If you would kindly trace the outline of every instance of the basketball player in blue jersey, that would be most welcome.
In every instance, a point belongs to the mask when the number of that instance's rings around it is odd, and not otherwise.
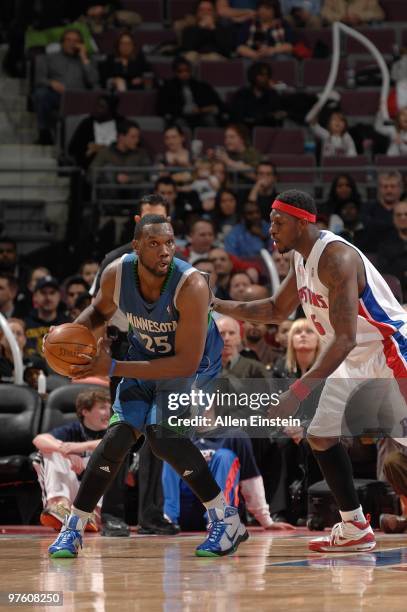
[[[328,231],[320,231],[316,224],[316,205],[311,196],[301,191],[289,190],[280,194],[272,205],[270,233],[280,254],[291,252],[291,270],[274,296],[268,299],[249,302],[224,301],[214,298],[213,304],[216,311],[240,320],[267,323],[278,323],[287,319],[300,303],[306,316],[314,325],[319,334],[323,350],[311,369],[281,396],[277,414],[283,417],[296,414],[300,404],[322,380],[327,379],[307,434],[308,440],[323,474],[336,500],[342,520],[333,527],[330,537],[317,538],[310,542],[310,550],[320,552],[343,552],[368,551],[375,547],[375,537],[359,503],[352,476],[352,467],[348,454],[340,442],[343,418],[347,402],[362,381],[376,379],[385,379],[396,382],[387,386],[392,390],[391,407],[398,416],[394,420],[395,435],[403,436],[403,420],[407,415],[407,314],[395,298],[383,278],[361,251],[340,237]]]
[[[98,343],[98,355],[85,366],[72,366],[72,377],[80,378],[95,374],[121,377],[113,407],[114,412],[107,432],[92,456],[84,473],[72,510],[55,542],[48,548],[51,557],[75,557],[82,542],[83,531],[89,516],[113,479],[130,448],[145,436],[154,454],[172,466],[206,507],[209,521],[207,539],[195,549],[198,556],[222,556],[234,552],[240,543],[249,537],[236,508],[227,506],[222,492],[213,478],[201,453],[189,439],[166,429],[165,422],[160,420],[157,404],[166,380],[170,379],[174,390],[174,379],[182,379],[182,391],[204,384],[218,375],[221,367],[222,340],[215,324],[208,316],[209,293],[208,284],[202,275],[189,264],[174,257],[175,249],[173,229],[165,216],[145,215],[135,228],[134,251],[111,263],[102,274],[100,289],[93,303],[75,321],[85,325],[97,335],[102,335],[106,324],[118,307],[127,317],[130,327],[129,338],[130,346],[126,362],[112,359],[101,338]]]

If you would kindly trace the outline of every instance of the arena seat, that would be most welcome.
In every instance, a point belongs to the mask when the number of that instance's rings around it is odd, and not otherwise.
[[[366,182],[366,170],[361,169],[357,169],[361,167],[371,165],[370,161],[366,155],[358,155],[354,157],[328,157],[322,158],[321,167],[326,168],[333,168],[332,172],[324,172],[322,178],[324,182],[331,181],[338,175],[339,171],[334,168],[346,168],[346,172],[351,172],[353,178],[357,181]]]
[[[195,0],[168,0],[168,7],[169,17],[172,22],[183,18],[189,14],[193,15],[195,12],[197,4]]]
[[[212,148],[218,146],[224,146],[224,130],[221,128],[205,128],[204,127],[195,129],[195,134],[194,132],[195,139],[203,141],[203,148],[204,152],[207,148]]]
[[[145,115],[151,115],[156,107],[157,92],[153,90],[151,91],[130,91],[119,94],[119,101],[117,110],[119,114],[126,116]]]
[[[272,76],[273,80],[280,81],[288,85],[293,87],[298,86],[298,61],[294,59],[280,60],[266,59],[262,60],[271,65],[272,71]]]
[[[229,61],[222,61],[214,62],[202,61],[198,68],[198,78],[209,83],[215,87],[219,86],[224,87],[243,87],[246,83],[246,73],[244,62],[241,60],[231,60]]]
[[[306,184],[313,183],[315,179],[315,174],[316,164],[315,158],[313,154],[292,155],[270,154],[268,157],[271,162],[276,166],[279,184],[284,183],[290,184],[293,183],[301,183]],[[301,171],[301,169],[308,170],[307,172]]]
[[[142,18],[144,22],[151,22],[162,23],[164,18],[163,11],[163,0],[120,0],[121,7],[127,10],[131,10],[137,12]]]
[[[381,2],[382,8],[384,9],[386,16],[386,20],[392,22],[400,22],[407,21],[407,3],[403,0],[386,0]]]
[[[323,29],[296,29],[294,30],[297,40],[303,42],[308,47],[312,50],[314,50],[315,46],[318,42],[321,42],[327,46],[331,52],[332,46],[332,32],[331,28],[325,28]]]
[[[316,87],[323,88],[327,81],[329,75],[331,64],[331,59],[316,59],[313,58],[304,60],[303,65],[303,87]],[[340,60],[339,64],[338,75],[334,87],[346,85],[346,64],[345,60]]]
[[[6,384],[0,384],[0,391],[0,483],[30,480],[34,476],[28,457],[34,449],[32,441],[39,430],[41,417],[42,401],[39,395],[29,387]]]
[[[151,62],[154,73],[159,79],[164,80],[169,79],[173,77],[172,65],[172,61],[166,61],[155,61]]]
[[[296,154],[300,155],[304,150],[304,135],[302,129],[278,128],[256,127],[253,132],[253,145],[260,153],[267,154],[275,152],[281,154]]]
[[[393,52],[393,47],[396,42],[395,30],[391,28],[357,28],[357,31],[368,38],[378,49],[383,54],[388,55]],[[368,50],[355,39],[351,37],[347,37],[346,49],[348,54],[360,54],[362,53],[371,55]]]
[[[109,92],[102,90],[66,90],[62,97],[60,109],[60,114],[64,117],[71,115],[87,115],[92,111],[99,96],[105,94],[106,96]]]
[[[75,403],[77,397],[80,392],[90,389],[102,389],[99,385],[81,384],[69,384],[58,388],[51,392],[45,405],[41,427],[41,433],[46,433],[55,427],[63,425],[76,419]]]
[[[375,156],[375,163],[377,168],[383,167],[397,169],[404,171],[407,171],[407,156],[396,156],[380,155]]]
[[[0,390],[0,523],[19,523],[28,524],[36,521],[41,503],[41,495],[36,474],[32,466],[30,455],[34,450],[32,441],[39,431],[42,408],[42,401],[39,395],[29,387],[6,384],[1,384]]]
[[[343,91],[341,95],[341,107],[345,115],[354,116],[367,116],[374,117],[379,110],[380,90],[360,90],[347,91]]]

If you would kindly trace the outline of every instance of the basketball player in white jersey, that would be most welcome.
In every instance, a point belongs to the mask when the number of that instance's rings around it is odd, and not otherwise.
[[[407,415],[406,399],[407,369],[407,315],[380,274],[360,251],[340,237],[328,231],[320,231],[316,224],[316,206],[312,196],[298,190],[288,190],[280,194],[272,205],[270,233],[280,254],[291,252],[291,270],[275,295],[267,299],[244,303],[214,299],[213,307],[216,311],[240,320],[268,323],[281,323],[301,304],[307,318],[312,321],[320,336],[323,349],[314,366],[285,393],[281,397],[277,412],[281,416],[294,415],[302,402],[320,381],[327,379],[307,435],[317,461],[338,505],[342,521],[334,526],[330,536],[311,540],[309,547],[314,552],[368,551],[375,547],[375,537],[367,519],[364,515],[354,486],[350,459],[340,440],[346,404],[360,379],[388,379],[392,387],[397,389],[392,398],[392,405],[399,414],[393,435],[403,436],[400,420]]]

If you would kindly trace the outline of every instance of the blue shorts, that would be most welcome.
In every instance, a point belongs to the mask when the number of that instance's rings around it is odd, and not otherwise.
[[[189,409],[188,405],[176,411],[168,412],[168,400],[170,394],[188,393],[193,389],[200,389],[205,390],[213,380],[217,378],[221,369],[221,362],[220,357],[217,361],[201,372],[197,373],[194,377],[174,380],[143,380],[123,378],[119,384],[113,406],[114,414],[111,419],[111,424],[121,421],[128,423],[138,430],[144,432],[146,426],[165,422],[168,414],[175,415],[185,414]]]

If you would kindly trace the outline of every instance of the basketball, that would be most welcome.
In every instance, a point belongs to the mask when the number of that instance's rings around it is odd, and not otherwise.
[[[96,355],[96,339],[91,331],[86,327],[82,325],[74,323],[67,323],[57,327],[45,337],[44,348],[44,355],[48,364],[54,371],[63,376],[70,376],[70,367],[73,365],[85,365],[88,361],[79,355],[84,354],[92,356]]]

